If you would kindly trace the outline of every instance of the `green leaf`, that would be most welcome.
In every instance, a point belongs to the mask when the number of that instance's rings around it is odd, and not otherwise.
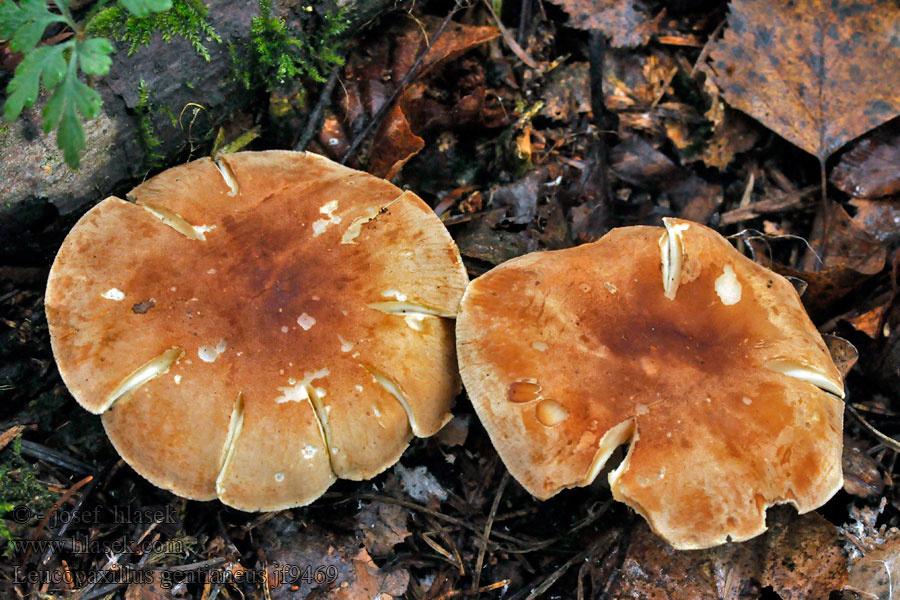
[[[85,73],[91,75],[103,75],[108,74],[112,61],[109,55],[115,50],[113,46],[106,38],[94,38],[78,43],[76,51],[78,56],[81,70]]]
[[[139,17],[144,17],[148,15],[152,12],[162,12],[172,8],[172,0],[120,0],[120,3],[131,13]]]
[[[102,101],[98,93],[77,78],[76,56],[72,55],[64,79],[56,88],[45,106],[43,128],[46,133],[58,125],[57,138],[57,146],[61,150],[68,165],[75,170],[79,164],[79,156],[85,145],[85,136],[79,113],[87,120],[94,118],[99,112]]]
[[[40,41],[47,26],[55,22],[68,22],[64,16],[49,11],[45,0],[23,0],[18,3],[9,0],[5,0],[0,6],[0,38],[11,39],[10,48],[14,51],[25,53],[33,49]]]
[[[40,81],[43,76],[44,86],[48,89],[54,89],[64,76],[67,68],[63,51],[72,45],[68,43],[55,46],[45,46],[37,48],[26,54],[16,70],[13,78],[7,88],[7,98],[4,108],[4,117],[8,122],[18,117],[24,107],[33,105],[40,90]]]

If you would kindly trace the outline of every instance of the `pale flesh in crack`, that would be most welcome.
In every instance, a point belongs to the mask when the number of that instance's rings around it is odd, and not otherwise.
[[[791,283],[740,255],[724,238],[700,224],[668,219],[665,232],[652,226],[615,229],[595,243],[561,251],[536,253],[509,261],[473,282],[465,293],[457,321],[457,345],[462,377],[474,407],[510,473],[534,496],[547,499],[565,488],[588,485],[599,474],[617,446],[628,444],[626,458],[609,474],[613,496],[638,510],[658,533],[678,548],[700,548],[755,536],[765,529],[765,509],[773,504],[790,503],[803,513],[823,504],[841,485],[842,380]]]
[[[397,460],[413,434],[408,414],[413,414],[416,432],[431,435],[446,419],[460,383],[454,367],[453,320],[467,280],[458,252],[438,219],[420,199],[387,183],[312,155],[270,152],[224,155],[217,166],[207,158],[163,173],[130,192],[131,203],[111,197],[89,211],[63,244],[48,283],[47,308],[55,355],[68,388],[87,409],[103,413],[104,426],[120,454],[140,473],[161,487],[198,500],[219,497],[226,503],[247,510],[271,510],[313,502],[338,477],[361,479],[373,476]],[[386,300],[382,291],[403,290],[412,306],[434,308],[428,315],[386,312],[368,306]],[[405,406],[361,365],[369,365],[402,389]],[[323,369],[328,373],[304,383],[305,398],[283,392]],[[172,364],[142,367],[174,348],[181,349]],[[112,302],[101,295],[115,287],[123,299]],[[342,243],[350,230],[353,243]]]

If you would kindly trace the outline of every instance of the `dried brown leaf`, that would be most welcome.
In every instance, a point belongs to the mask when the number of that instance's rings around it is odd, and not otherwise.
[[[549,79],[541,94],[544,104],[539,114],[554,120],[568,123],[579,114],[585,114],[591,112],[589,64],[585,62],[577,62],[552,70]]]
[[[850,0],[835,2],[820,0],[732,0],[726,33],[711,49],[709,67],[726,100],[733,106],[749,114],[789,141],[822,160],[849,141],[900,114],[900,89],[893,78],[884,74],[900,72],[900,45],[897,41],[896,24],[900,18],[900,7],[892,0]]]
[[[382,556],[391,552],[394,546],[403,542],[411,534],[407,528],[408,510],[400,505],[377,502],[372,502],[357,514],[356,520],[358,529],[362,537],[364,545],[369,552],[377,556]]]
[[[601,31],[609,38],[612,46],[632,48],[647,43],[652,27],[642,3],[638,0],[550,0],[563,9],[570,15],[569,26],[580,29]]]
[[[890,243],[900,238],[900,199],[895,198],[891,199],[874,200],[854,199],[849,203],[856,208],[856,214],[853,218],[854,223],[880,241]]]
[[[843,489],[848,493],[863,498],[880,496],[884,492],[885,482],[879,470],[877,462],[866,452],[866,448],[859,442],[845,434],[842,461],[842,467],[844,478],[844,484]]]
[[[897,194],[900,190],[900,170],[896,167],[900,161],[900,132],[895,129],[888,131],[881,129],[857,143],[841,156],[831,175],[830,180],[836,187],[848,194],[857,198],[877,198]]]
[[[851,567],[849,580],[847,588],[859,593],[864,600],[893,600],[900,591],[900,536],[895,536],[864,556]]]
[[[381,125],[375,139],[376,141],[372,148],[368,170],[372,174],[389,180],[396,176],[408,160],[422,150],[425,145],[424,140],[413,132],[400,103],[394,105]]]
[[[819,211],[809,238],[809,244],[811,248],[798,268],[775,264],[770,266],[780,274],[797,277],[807,282],[810,287],[803,297],[804,304],[812,314],[821,314],[837,300],[845,296],[864,280],[880,272],[885,266],[887,251],[885,244],[874,238],[856,224],[839,203],[828,200],[825,211]]]

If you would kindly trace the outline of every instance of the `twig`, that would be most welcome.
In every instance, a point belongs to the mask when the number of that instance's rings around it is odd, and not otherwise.
[[[53,515],[81,488],[93,480],[93,476],[89,476],[76,483],[61,495],[44,517],[32,535],[35,539],[39,537],[48,524]],[[23,559],[23,564],[27,564],[31,553],[32,546],[29,546]]]
[[[363,129],[356,135],[341,160],[340,164],[345,164],[356,151],[361,143],[365,140],[374,127],[382,121],[397,99],[416,75],[425,57],[442,34],[454,15],[461,9],[462,5],[456,3],[442,21],[435,34],[418,56],[410,69],[402,79],[394,91]]]
[[[294,151],[305,151],[307,147],[317,132],[324,111],[330,104],[332,95],[342,69],[342,65],[338,65],[332,71],[323,88],[316,104],[309,115],[303,131],[298,141],[294,147]]]
[[[472,592],[474,592],[478,589],[485,556],[487,548],[487,544],[502,495],[509,480],[509,472],[505,471],[496,492],[488,518],[486,522],[473,576]]]
[[[78,474],[83,474],[92,473],[96,471],[94,467],[86,463],[61,452],[52,449],[37,443],[26,440],[21,441],[22,454],[34,458],[56,465]]]
[[[619,537],[621,532],[615,529],[611,534],[607,535],[593,543],[588,549],[572,557],[552,573],[539,585],[531,590],[525,600],[534,600],[543,594],[560,578],[573,566],[579,562],[584,561],[587,557],[605,552]]]
[[[71,511],[73,515],[78,514],[85,501],[89,498],[99,481],[100,477],[94,477],[85,488],[83,493],[79,497]],[[50,545],[41,560],[40,566],[46,566],[52,557],[55,547],[54,545]],[[65,522],[57,533],[57,537],[65,536],[71,523],[77,519],[70,519]]]
[[[519,24],[516,39],[517,43],[521,46],[525,44],[527,36],[526,31],[528,24],[531,19],[532,0],[522,0],[520,14]]]
[[[484,4],[497,25],[504,40],[515,55],[527,66],[533,69],[537,69],[537,64],[519,44],[506,27],[505,27],[488,0],[484,0]]]
[[[600,191],[600,200],[599,204],[605,207],[608,203],[610,193],[607,172],[606,147],[605,139],[606,121],[605,97],[603,91],[603,69],[607,44],[605,34],[597,30],[592,30],[589,45],[589,62],[591,105],[594,124],[596,129],[594,141],[592,147],[595,161],[592,176],[595,180]]]
[[[900,442],[884,434],[872,425],[864,418],[859,413],[852,404],[846,404],[847,410],[857,418],[859,422],[887,447],[895,452],[900,453]]]

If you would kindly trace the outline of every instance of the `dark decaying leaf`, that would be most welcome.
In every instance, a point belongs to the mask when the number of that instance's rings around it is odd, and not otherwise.
[[[845,339],[836,335],[830,334],[823,334],[823,338],[834,362],[840,373],[842,378],[846,379],[847,375],[859,359],[859,353],[856,347],[852,343]]]
[[[857,561],[852,565],[847,588],[860,594],[861,600],[893,600],[900,589],[900,543],[900,535],[895,535]]]
[[[420,23],[412,19],[405,19],[390,27],[368,43],[366,52],[353,53],[346,67],[344,85],[338,87],[338,115],[329,115],[319,133],[317,146],[312,147],[337,161],[341,159],[353,138],[391,97],[404,77],[409,73],[419,55],[426,47],[427,41],[434,38],[441,19],[425,16]],[[372,140],[368,170],[379,177],[393,178],[407,161],[425,146],[420,135],[436,111],[452,113],[454,107],[446,107],[427,98],[421,81],[448,63],[473,48],[499,36],[499,30],[492,26],[475,26],[451,22],[427,51],[412,80],[380,124]],[[351,157],[350,165],[359,165],[355,157]]]
[[[887,256],[886,246],[858,226],[840,204],[829,200],[824,211],[820,211],[816,218],[808,242],[812,250],[808,250],[798,269],[776,263],[770,266],[782,275],[790,275],[804,280],[810,285],[803,297],[803,303],[814,316],[820,314],[836,301],[845,296],[864,280],[880,272],[884,267]]]
[[[632,185],[644,187],[671,179],[678,171],[677,167],[670,159],[642,137],[635,135],[630,135],[612,149],[610,153],[610,170],[621,180]]]
[[[550,0],[566,11],[571,16],[567,25],[580,29],[602,31],[609,39],[613,47],[634,47],[645,44],[649,39],[652,27],[644,6],[639,0]]]
[[[900,237],[900,198],[875,200],[855,199],[849,203],[857,210],[853,220],[858,226],[880,241],[890,243],[897,241]]]
[[[792,143],[822,160],[849,141],[900,114],[900,90],[894,78],[884,74],[900,72],[900,45],[896,41],[896,24],[900,18],[900,7],[893,0],[843,0],[839,2],[820,0],[732,0],[726,34],[712,46],[709,66],[724,98],[733,106],[749,114]]]
[[[759,137],[758,129],[752,126],[752,122],[742,113],[730,109],[726,109],[721,123],[715,124],[713,134],[704,147],[700,158],[707,166],[724,170],[732,161],[737,154],[748,151],[756,145]]]
[[[864,445],[845,434],[842,461],[842,466],[844,478],[844,484],[843,489],[848,493],[863,498],[880,496],[884,492],[885,482],[879,470],[877,462],[867,453]]]
[[[579,114],[585,114],[591,111],[589,64],[585,62],[578,62],[556,68],[550,73],[548,82],[541,93],[545,103],[538,114],[554,120],[568,123]]]
[[[855,144],[843,154],[831,173],[830,180],[839,189],[856,198],[877,198],[897,194],[900,190],[900,132],[900,128],[885,126]]]
[[[361,533],[366,550],[374,556],[383,556],[389,554],[395,545],[402,543],[411,532],[407,529],[408,509],[397,504],[391,504],[379,502],[372,502],[357,514],[356,518],[358,531]]]
[[[368,600],[375,597],[384,600],[403,596],[409,583],[409,572],[402,568],[380,570],[364,548],[360,548],[358,540],[350,535],[340,535],[318,526],[295,521],[282,513],[256,528],[260,558],[269,572],[269,580],[275,583],[271,591],[271,599],[276,600],[317,597],[339,600]],[[313,570],[318,567],[327,576],[324,581],[317,581]],[[286,580],[293,573],[296,581]]]
[[[768,533],[746,542],[729,544],[708,550],[686,552],[674,550],[649,530],[644,521],[639,521],[632,532],[625,560],[609,594],[611,598],[690,600],[747,600],[759,598],[761,587],[770,586],[784,600],[826,599],[832,590],[842,590],[847,579],[846,560],[841,549],[842,539],[836,528],[816,513],[798,515],[789,507],[778,507],[769,510]]]

